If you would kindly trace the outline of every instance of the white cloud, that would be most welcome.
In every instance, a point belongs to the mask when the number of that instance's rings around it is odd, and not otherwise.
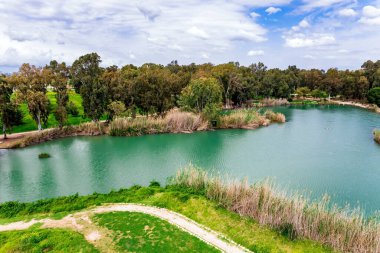
[[[262,50],[251,50],[246,54],[249,56],[262,56],[264,55],[264,51]]]
[[[300,7],[300,10],[303,11],[309,11],[318,8],[328,8],[334,5],[339,4],[345,4],[353,2],[353,0],[317,0],[319,1],[313,0],[303,0],[304,5]]]
[[[251,12],[250,15],[250,17],[255,18],[253,19],[260,17],[261,15],[255,12]]]
[[[312,34],[308,36],[307,37],[305,34],[299,33],[285,38],[285,45],[288,47],[294,48],[311,47],[315,47],[329,45],[333,44],[337,41],[336,40],[334,36],[330,34]]]
[[[310,27],[310,23],[305,19],[302,20],[302,22],[301,20],[297,26],[293,26],[292,29],[293,31],[297,31]]]
[[[380,16],[380,8],[377,8],[373,6],[367,6],[363,7],[363,15],[366,17],[371,18],[375,18]]]
[[[338,11],[338,15],[344,17],[355,17],[357,14],[358,13],[354,10],[350,8],[344,8],[346,9],[342,9]]]
[[[265,3],[258,0],[245,0],[227,1],[211,0],[207,1],[199,0],[186,0],[181,2],[174,0],[148,0],[144,1],[134,0],[125,1],[117,0],[100,1],[82,0],[50,1],[33,0],[35,1],[19,0],[5,3],[0,2],[0,66],[18,65],[24,62],[30,62],[37,65],[44,65],[53,58],[70,63],[80,55],[91,52],[98,52],[105,62],[127,64],[132,60],[136,64],[147,62],[167,63],[176,58],[180,59],[185,58],[186,62],[180,63],[202,62],[204,58],[201,54],[193,53],[203,51],[214,56],[213,62],[224,62],[235,58],[242,45],[251,45],[266,40],[267,30],[255,20],[256,15],[245,15],[255,7],[265,7],[286,4],[292,0],[272,0]],[[134,58],[130,56],[130,52],[139,56]]]
[[[379,8],[372,6],[365,6],[362,12],[363,14],[359,22],[368,25],[372,25],[376,26],[380,25],[380,8]]]
[[[188,33],[193,35],[202,39],[206,39],[210,37],[209,36],[204,30],[197,28],[199,27],[194,26],[192,27],[187,31]]]
[[[271,7],[268,8],[264,11],[269,14],[267,15],[271,15],[281,11],[281,8]]]
[[[312,60],[316,59],[315,56],[308,54],[306,55],[304,55],[303,58],[306,59]]]

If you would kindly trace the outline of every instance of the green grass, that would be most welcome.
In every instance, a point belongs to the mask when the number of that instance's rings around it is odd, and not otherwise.
[[[96,248],[87,242],[82,235],[76,232],[60,229],[42,229],[32,228],[24,231],[13,231],[0,233],[0,253],[17,252],[28,252],[32,253],[43,252],[74,252],[72,253],[81,252],[86,253],[99,252]]]
[[[256,252],[332,252],[331,250],[313,241],[300,239],[292,240],[280,233],[265,226],[262,226],[252,219],[243,217],[225,209],[215,202],[208,200],[203,196],[190,193],[185,189],[170,186],[166,188],[156,187],[143,187],[135,186],[128,189],[123,189],[119,191],[114,191],[107,194],[99,194],[95,193],[87,196],[80,196],[76,195],[28,203],[9,202],[0,205],[0,223],[6,223],[8,219],[13,222],[17,220],[29,219],[34,216],[41,217],[41,214],[53,215],[57,218],[76,211],[104,203],[118,203],[122,202],[131,203],[141,203],[166,208],[184,215],[197,222],[225,235],[231,239],[247,248]]]
[[[81,123],[90,121],[90,119],[83,117],[84,112],[82,105],[82,100],[81,96],[73,91],[69,91],[69,101],[71,101],[77,106],[79,111],[79,115],[75,117],[69,114],[67,124],[70,125],[77,125]],[[20,104],[20,108],[23,114],[23,124],[18,126],[13,127],[12,133],[17,133],[30,131],[37,130],[37,125],[31,116],[28,111],[27,104]],[[54,112],[57,106],[55,92],[50,91],[46,93],[50,102],[50,110],[51,112],[48,119],[48,124],[43,128],[48,128],[57,127],[58,123],[54,116]],[[1,125],[0,123],[0,127],[2,127]]]
[[[165,221],[153,216],[145,214],[132,212],[113,212],[115,213],[99,214],[95,216],[95,221],[101,226],[105,227],[113,232],[114,240],[118,248],[122,252],[167,252],[220,252],[220,251],[188,233]]]

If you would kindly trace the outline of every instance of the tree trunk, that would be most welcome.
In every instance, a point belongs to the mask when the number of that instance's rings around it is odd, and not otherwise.
[[[4,140],[7,139],[6,128],[6,126],[3,122],[3,130]]]
[[[41,119],[40,113],[40,111],[37,116],[38,130],[41,131],[42,129],[41,120],[40,117]]]

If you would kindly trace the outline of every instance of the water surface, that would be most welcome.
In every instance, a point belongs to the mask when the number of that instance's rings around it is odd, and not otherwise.
[[[380,146],[373,141],[372,130],[380,125],[380,115],[365,110],[351,107],[327,106],[298,106],[276,108],[287,116],[287,124],[277,124],[255,130],[225,130],[187,134],[171,134],[136,137],[79,137],[57,140],[19,150],[0,151],[0,202],[13,200],[26,201],[77,193],[86,194],[97,192],[106,192],[135,184],[147,185],[153,179],[164,183],[167,177],[174,175],[177,169],[191,163],[209,170],[215,169],[239,178],[247,177],[252,183],[269,177],[282,187],[292,190],[301,190],[314,197],[318,197],[325,193],[331,195],[333,201],[339,204],[349,203],[355,206],[359,204],[369,213],[380,209]],[[38,153],[49,152],[53,158],[38,160]]]

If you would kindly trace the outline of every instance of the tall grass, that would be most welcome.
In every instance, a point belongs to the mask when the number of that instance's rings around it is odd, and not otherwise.
[[[288,100],[286,99],[277,99],[267,98],[263,98],[265,99],[261,100],[259,105],[262,106],[279,106],[288,105],[290,104]]]
[[[340,208],[334,205],[330,205],[328,197],[324,197],[320,202],[312,202],[297,194],[289,196],[284,192],[275,189],[273,185],[267,182],[253,185],[249,185],[247,181],[243,181],[229,180],[220,176],[213,176],[193,166],[189,167],[179,171],[176,176],[170,182],[181,187],[186,187],[193,191],[204,194],[210,199],[218,202],[223,206],[241,215],[250,217],[256,220],[261,224],[267,225],[289,235],[292,238],[305,238],[317,241],[332,247],[337,250],[345,252],[380,252],[380,227],[377,221],[365,219],[360,210],[350,210],[348,207],[344,208]]]
[[[380,144],[380,129],[375,129],[373,132],[374,136],[374,140],[378,143]]]
[[[114,120],[110,123],[109,130],[110,135],[115,136],[131,136],[148,134],[167,133],[172,132],[176,133],[181,132],[190,132],[207,128],[207,122],[203,121],[200,115],[188,112],[184,112],[174,109],[167,113],[165,117],[161,118],[148,117],[128,118],[118,118]]]
[[[222,116],[221,119],[220,128],[242,128],[251,129],[256,128],[262,126],[266,126],[273,122],[281,123],[285,122],[285,117],[283,114],[270,111],[266,111],[262,116],[258,111],[250,109],[245,110],[233,110],[230,114]]]

